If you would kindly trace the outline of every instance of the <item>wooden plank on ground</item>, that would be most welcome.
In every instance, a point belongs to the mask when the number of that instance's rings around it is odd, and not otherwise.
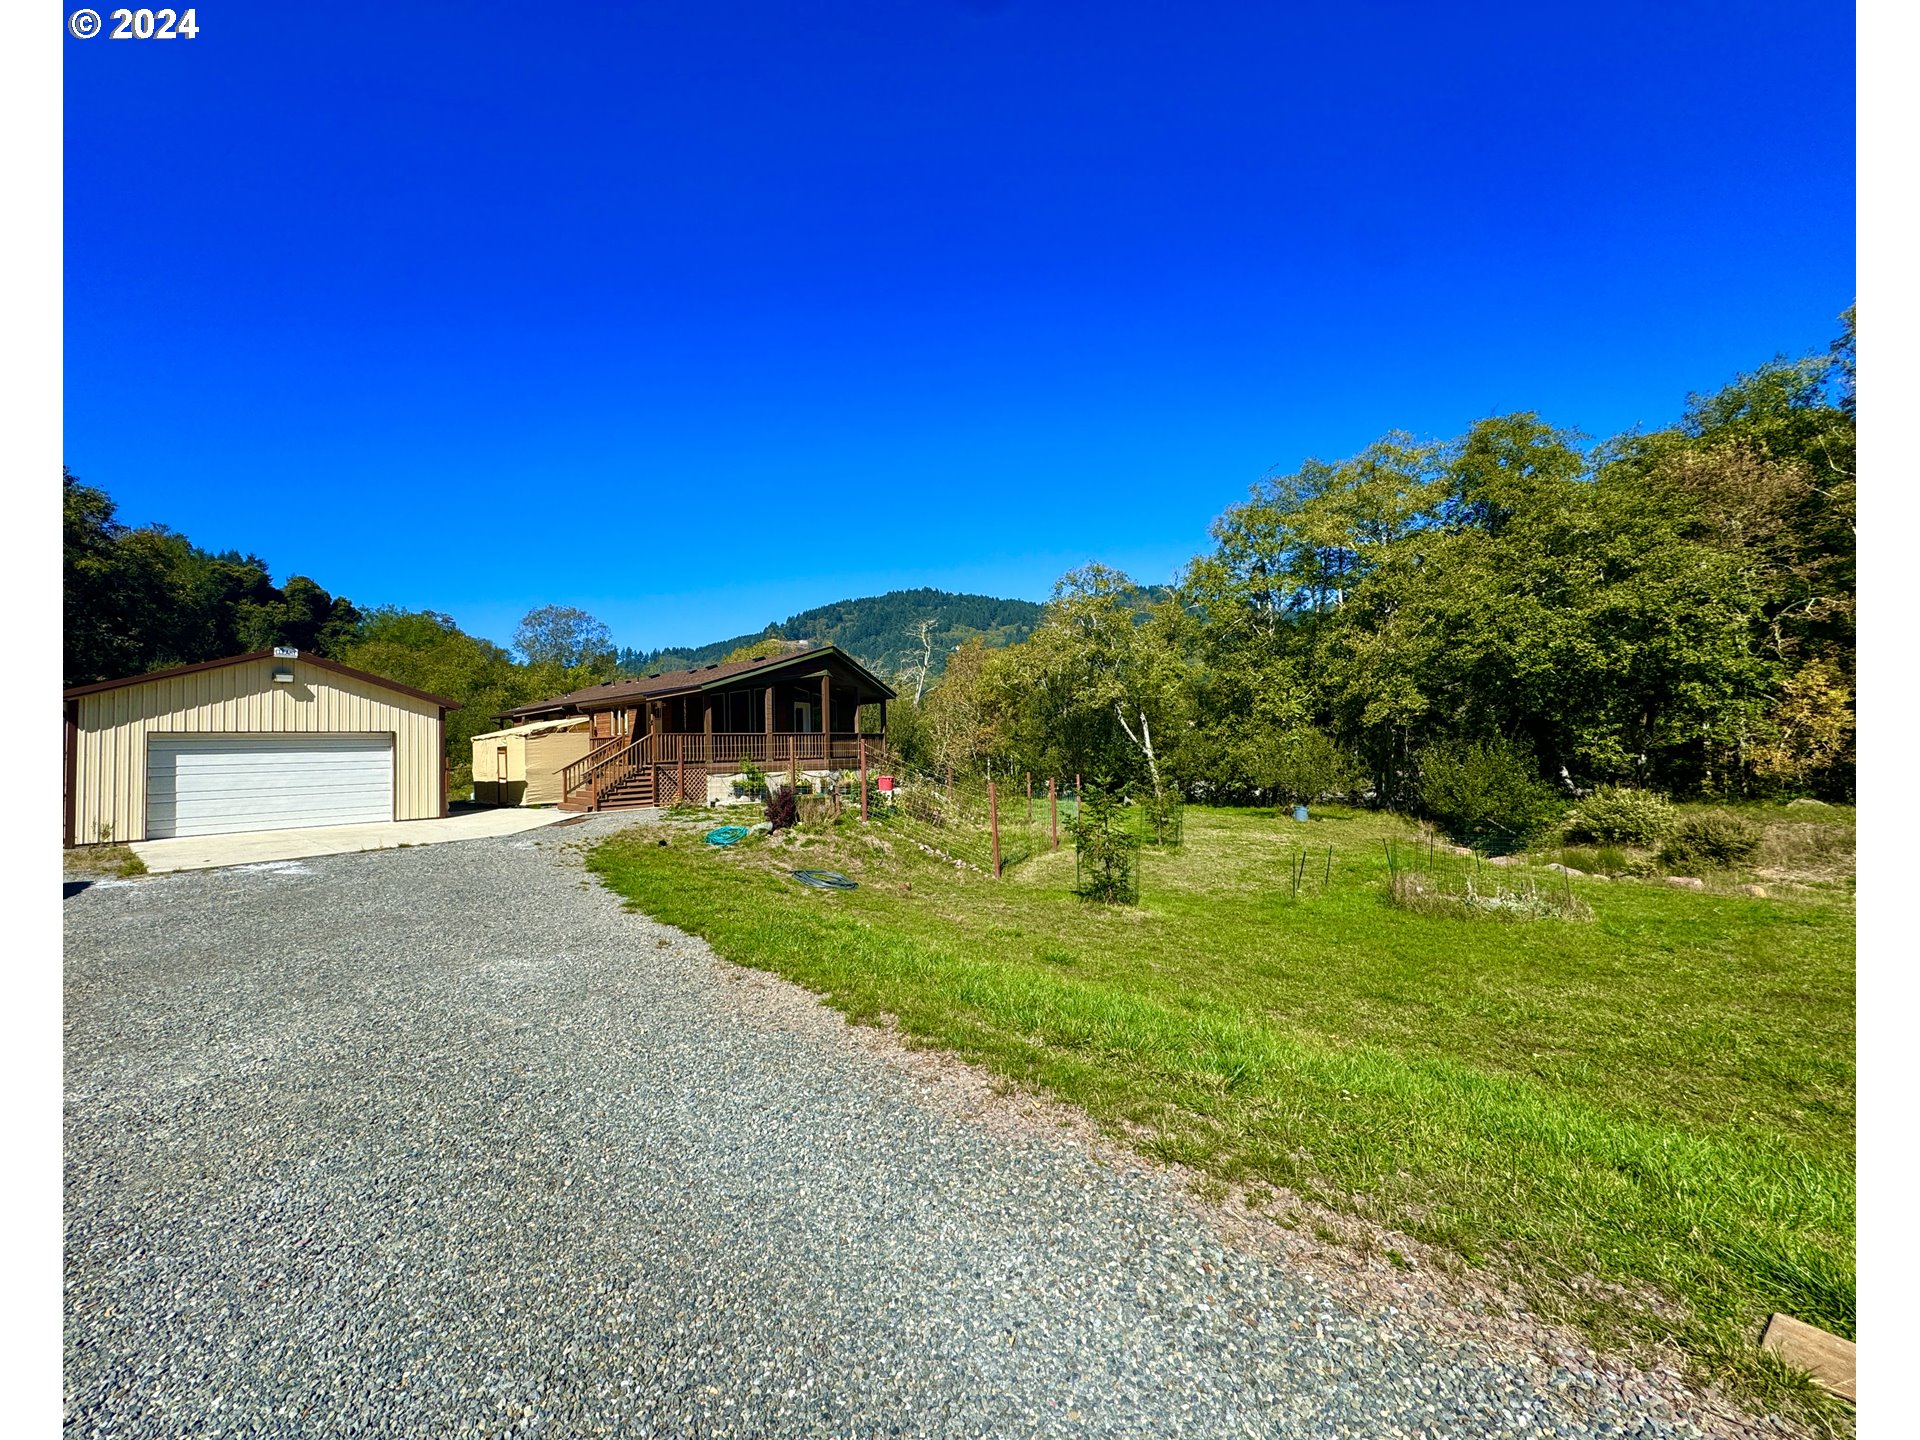
[[[1821,1388],[1850,1402],[1856,1401],[1855,1374],[1855,1343],[1784,1314],[1776,1313],[1770,1317],[1760,1342],[1761,1348],[1775,1353],[1787,1364],[1808,1372]]]

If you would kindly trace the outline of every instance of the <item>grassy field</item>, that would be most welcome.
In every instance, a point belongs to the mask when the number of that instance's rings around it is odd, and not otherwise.
[[[1542,1312],[1583,1325],[1604,1342],[1675,1341],[1699,1372],[1761,1399],[1791,1399],[1792,1387],[1751,1349],[1759,1324],[1776,1309],[1851,1336],[1854,1322],[1854,938],[1851,878],[1808,862],[1797,886],[1773,881],[1766,899],[1736,892],[1725,876],[1704,893],[1541,873],[1591,907],[1592,920],[1455,918],[1409,913],[1388,903],[1388,839],[1402,864],[1425,844],[1397,817],[1332,810],[1303,825],[1258,812],[1189,809],[1179,849],[1143,852],[1140,906],[1104,909],[1075,899],[1072,849],[1034,854],[1000,880],[927,854],[886,824],[851,821],[722,851],[699,844],[700,828],[605,841],[589,864],[645,913],[707,937],[722,955],[804,984],[856,1019],[894,1016],[903,1031],[1080,1106],[1139,1148],[1260,1194],[1271,1188],[1413,1236],[1440,1254],[1518,1282]],[[800,867],[839,869],[861,882],[851,893],[806,891],[787,872]],[[1311,855],[1297,900],[1289,876],[1298,850]],[[1275,1218],[1300,1220],[1281,1194]]]

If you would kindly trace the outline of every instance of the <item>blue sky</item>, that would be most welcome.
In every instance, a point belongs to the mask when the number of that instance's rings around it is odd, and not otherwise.
[[[1448,437],[1483,415],[1528,408],[1594,435],[1672,420],[1685,398],[1769,357],[1824,347],[1854,288],[1853,26],[1848,6],[1283,6],[1119,3],[579,4],[568,9],[480,2],[205,7],[193,41],[66,40],[65,460],[138,522],[163,520],[209,548],[243,548],[361,602],[437,609],[502,642],[533,604],[581,604],[635,647],[716,638],[821,602],[918,584],[1042,599],[1061,570],[1094,557],[1160,582],[1206,543],[1207,523],[1267,470],[1350,453],[1390,428]]]

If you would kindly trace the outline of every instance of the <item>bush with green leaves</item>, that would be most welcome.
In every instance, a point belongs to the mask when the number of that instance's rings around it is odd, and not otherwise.
[[[1458,840],[1491,850],[1509,851],[1523,847],[1528,840],[1562,820],[1566,803],[1560,793],[1540,778],[1533,756],[1525,747],[1503,739],[1467,741],[1446,740],[1428,746],[1418,754],[1418,797],[1423,810]]]
[[[1326,734],[1309,726],[1282,731],[1263,760],[1261,777],[1278,799],[1286,803],[1308,804],[1353,787],[1355,768],[1351,758]]]
[[[1171,788],[1166,788],[1156,794],[1148,794],[1139,801],[1142,826],[1142,838],[1145,843],[1169,847],[1178,847],[1183,841],[1184,804],[1179,792]]]
[[[1671,869],[1689,871],[1707,868],[1726,868],[1742,864],[1752,859],[1762,845],[1763,833],[1759,827],[1737,815],[1725,811],[1711,810],[1686,814],[1679,818],[1659,855],[1660,861]]]
[[[1672,831],[1678,813],[1664,797],[1650,791],[1614,786],[1601,786],[1580,802],[1567,821],[1567,838],[1572,841],[1627,845],[1647,849],[1655,848]]]

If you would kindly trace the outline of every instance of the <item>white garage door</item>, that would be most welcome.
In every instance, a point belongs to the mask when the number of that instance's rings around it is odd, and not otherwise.
[[[333,735],[187,736],[150,735],[148,742],[148,838],[157,838],[388,821],[394,818],[393,745],[390,737]]]

